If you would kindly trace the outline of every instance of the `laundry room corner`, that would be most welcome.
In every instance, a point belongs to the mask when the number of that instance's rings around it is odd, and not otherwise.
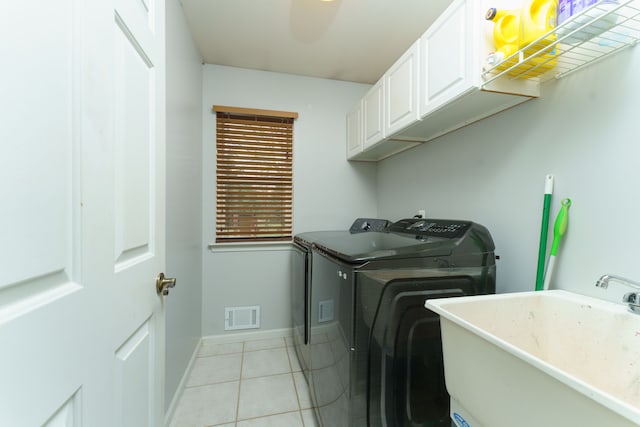
[[[259,331],[290,328],[290,249],[288,245],[262,243],[241,245],[215,244],[215,116],[211,111],[212,104],[295,112],[300,116],[294,121],[293,202],[293,233],[316,229],[343,229],[349,226],[355,216],[373,217],[377,214],[375,191],[377,164],[358,163],[352,164],[345,161],[346,114],[360,98],[370,85],[213,65],[203,65],[203,234],[204,238],[203,267],[202,326],[204,336],[217,336],[241,331],[224,331],[225,307],[242,307],[260,305],[261,322]]]
[[[178,1],[167,1],[167,73],[166,96],[167,100],[166,141],[166,274],[177,278],[177,287],[171,291],[171,297],[166,299],[165,332],[165,407],[169,416],[181,393],[185,373],[199,345],[202,336],[201,325],[202,263],[200,252],[202,242],[202,202],[201,198],[202,176],[202,120],[199,111],[202,94],[202,69],[200,56],[194,45]]]

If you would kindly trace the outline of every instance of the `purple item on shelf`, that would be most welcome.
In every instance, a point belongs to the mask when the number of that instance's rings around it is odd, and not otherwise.
[[[565,21],[571,17],[572,4],[572,0],[559,0],[558,4],[557,23],[558,25]]]

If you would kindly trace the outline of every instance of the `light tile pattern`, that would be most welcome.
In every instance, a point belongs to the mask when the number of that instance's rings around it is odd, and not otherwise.
[[[241,342],[220,344],[204,339],[171,423],[172,427],[317,427],[310,401],[308,388],[297,361],[291,337],[273,339],[251,340]]]

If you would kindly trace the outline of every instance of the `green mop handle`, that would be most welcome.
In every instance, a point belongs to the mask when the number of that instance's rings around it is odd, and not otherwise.
[[[550,206],[553,189],[553,184],[554,176],[549,174],[545,176],[545,189],[542,219],[538,258],[535,290],[539,291],[543,289],[545,267],[546,251],[548,237]]]

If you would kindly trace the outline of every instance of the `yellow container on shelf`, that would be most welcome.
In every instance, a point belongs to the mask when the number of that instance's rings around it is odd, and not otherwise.
[[[557,0],[528,0],[520,10],[499,10],[491,7],[487,12],[485,18],[494,22],[493,35],[496,49],[487,59],[488,65],[493,66],[500,64],[495,68],[500,72],[519,62],[520,58],[516,57],[504,62],[501,62],[512,54],[533,42],[553,29],[556,25],[557,7]],[[557,62],[556,54],[557,50],[555,46],[543,50],[557,39],[554,34],[537,42],[524,50],[523,62],[515,68],[506,74],[524,78],[535,77],[545,73],[555,66]],[[532,58],[528,58],[540,50],[545,52]]]
[[[543,36],[545,34],[553,30],[556,26],[557,12],[558,4],[557,0],[531,0],[523,6],[521,17],[522,45],[524,46]],[[542,39],[547,45],[555,41],[555,35]]]
[[[553,30],[556,26],[558,4],[558,0],[532,0],[523,7],[521,22],[521,29],[522,33],[521,38],[523,47],[529,45],[541,37]],[[537,67],[535,69],[527,73],[527,77],[544,74],[556,65],[557,61],[557,45],[547,48],[545,48],[556,41],[556,36],[554,33],[538,41],[525,49],[524,53],[525,59],[544,48],[544,53],[529,60]]]
[[[521,47],[521,27],[520,20],[521,10],[499,10],[495,8],[490,8],[487,13],[485,18],[494,22],[493,34],[496,50],[504,54],[504,58],[516,52]]]

